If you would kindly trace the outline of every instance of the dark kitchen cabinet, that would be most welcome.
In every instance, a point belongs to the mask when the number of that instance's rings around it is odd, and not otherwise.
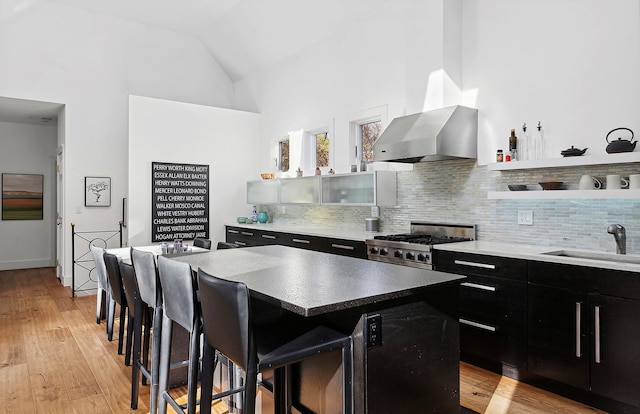
[[[521,260],[492,256],[434,250],[434,265],[436,270],[464,275],[468,277],[460,286],[460,337],[461,359],[468,362],[501,372],[505,371],[516,377],[518,371],[526,368],[527,359],[526,355],[527,293],[527,261]]]
[[[529,334],[528,365],[531,373],[617,401],[640,408],[640,332],[637,328],[640,320],[640,277],[635,273],[543,262],[531,262],[529,269],[530,280],[528,297],[529,311]]]
[[[366,259],[367,258],[366,245],[364,241],[350,240],[291,233],[269,231],[267,230],[230,226],[226,226],[226,241],[243,247],[248,246],[257,246],[277,244],[293,247],[341,255]]]
[[[284,237],[284,233],[266,231],[257,229],[249,228],[226,226],[226,242],[236,244],[242,247],[268,245],[283,244]]]
[[[589,390],[589,319],[588,296],[585,292],[536,285],[532,284],[529,288],[528,310],[529,314],[528,369],[532,373],[580,388],[585,390]]]

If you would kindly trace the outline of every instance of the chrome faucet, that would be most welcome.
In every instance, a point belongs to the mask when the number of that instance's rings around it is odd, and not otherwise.
[[[618,224],[612,224],[607,227],[607,232],[613,235],[616,242],[616,247],[617,245],[616,252],[618,254],[626,254],[626,233],[625,229],[622,225]]]

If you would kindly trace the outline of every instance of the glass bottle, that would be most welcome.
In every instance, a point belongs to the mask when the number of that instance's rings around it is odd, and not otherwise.
[[[533,159],[532,155],[531,146],[531,138],[527,132],[527,128],[526,123],[523,123],[522,130],[523,130],[522,137],[518,141],[518,152],[520,160],[528,160]]]
[[[543,136],[544,134],[542,128],[540,120],[538,123],[537,130],[536,134],[534,138],[535,154],[535,158],[536,160],[540,160],[544,159],[544,140]]]
[[[515,129],[511,129],[511,134],[509,138],[509,150],[511,161],[515,161],[518,159],[517,154],[517,138],[515,134]]]

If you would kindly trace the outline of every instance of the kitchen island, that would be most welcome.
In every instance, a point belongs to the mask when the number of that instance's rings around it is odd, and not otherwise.
[[[232,249],[176,258],[190,264],[194,270],[200,268],[212,275],[246,283],[254,300],[291,312],[306,320],[329,326],[352,336],[354,343],[354,413],[418,412],[425,413],[459,413],[459,352],[458,297],[459,282],[465,277],[446,273],[419,269],[275,245],[239,249]],[[299,364],[299,379],[294,387],[295,402],[315,412],[340,412],[341,385],[335,382],[335,366],[323,360],[320,364],[311,360]]]

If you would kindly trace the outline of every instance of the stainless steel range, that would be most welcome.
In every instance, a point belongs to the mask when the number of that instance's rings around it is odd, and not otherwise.
[[[369,259],[384,262],[426,269],[432,269],[432,245],[436,244],[475,240],[476,234],[476,225],[445,224],[422,222],[411,222],[410,233],[376,236],[372,239],[366,240]]]

